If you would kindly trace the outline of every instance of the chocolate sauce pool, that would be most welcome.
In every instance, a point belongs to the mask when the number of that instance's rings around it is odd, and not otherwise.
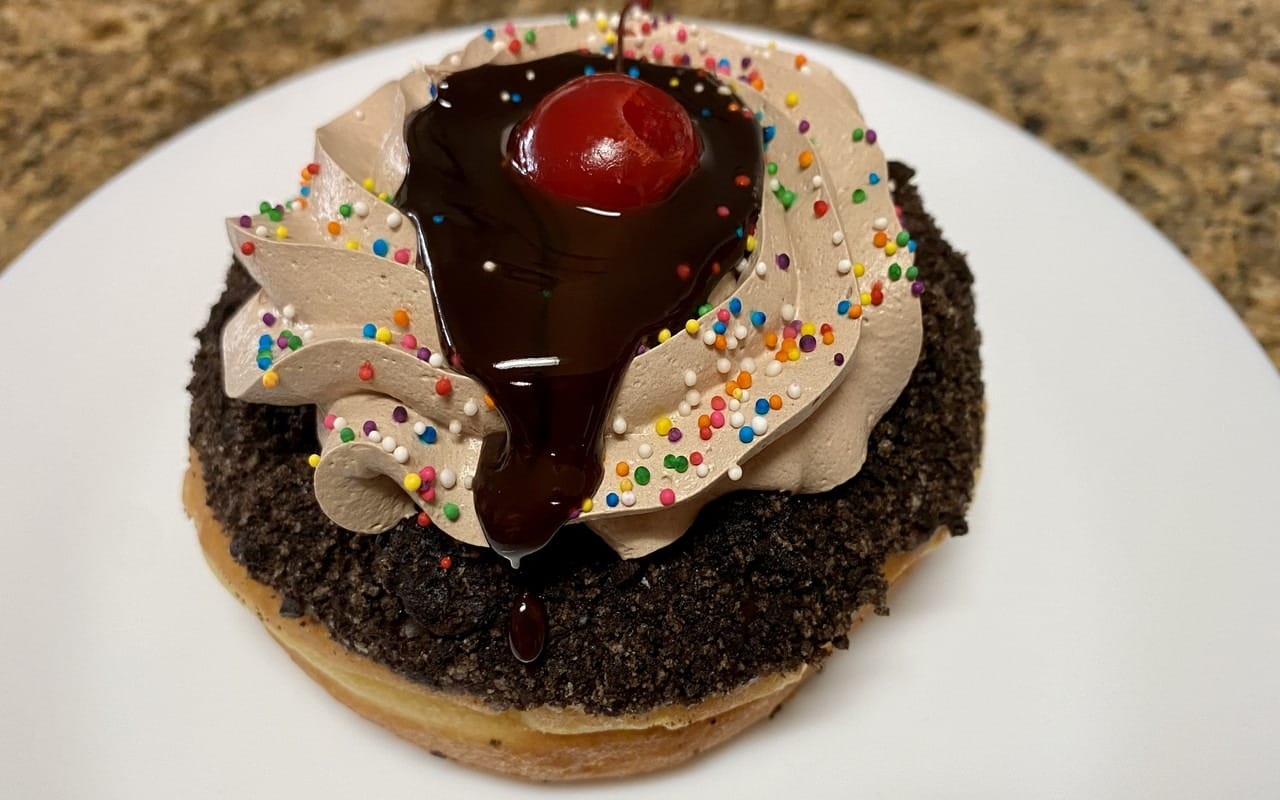
[[[505,431],[484,439],[472,487],[475,507],[490,545],[513,564],[542,547],[597,489],[602,477],[603,427],[623,373],[639,347],[664,327],[678,329],[703,300],[717,275],[731,272],[744,255],[746,237],[759,214],[764,158],[760,125],[732,96],[717,93],[718,81],[699,70],[627,61],[633,75],[671,94],[689,113],[703,146],[700,166],[663,202],[624,212],[603,212],[556,199],[519,178],[504,160],[507,135],[545,95],[584,72],[613,70],[615,61],[599,54],[569,53],[517,65],[487,65],[454,73],[438,85],[435,101],[409,115],[405,135],[410,165],[395,202],[418,225],[421,260],[430,280],[445,355],[452,367],[475,377],[486,387],[505,423]]]

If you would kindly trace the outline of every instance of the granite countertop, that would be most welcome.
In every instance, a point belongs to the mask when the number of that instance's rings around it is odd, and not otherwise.
[[[829,41],[884,59],[972,98],[1045,140],[1126,199],[1175,242],[1229,301],[1280,367],[1280,2],[1261,0],[904,0],[898,3],[818,0],[684,0],[658,4],[661,10],[769,26]],[[334,4],[310,0],[169,0],[165,2],[50,0],[0,5],[0,187],[0,269],[49,225],[101,183],[164,139],[241,96],[321,61],[431,29],[510,16],[565,11],[566,3],[542,0],[380,0]]]

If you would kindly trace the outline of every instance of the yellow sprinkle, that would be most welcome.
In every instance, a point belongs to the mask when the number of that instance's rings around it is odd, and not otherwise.
[[[665,328],[660,330],[657,336],[658,343],[666,342],[671,336],[671,331]]]
[[[390,196],[387,192],[383,191],[383,192],[378,193],[378,199],[383,202],[390,202]]]
[[[669,418],[664,417],[657,420],[655,424],[655,431],[661,436],[666,436],[674,425]]]
[[[282,225],[276,229],[275,234],[278,239],[286,239],[288,236],[288,231],[287,227]]]
[[[897,249],[897,245],[894,241],[890,241],[885,244],[884,251],[886,255],[891,256],[895,254]]]
[[[743,391],[740,387],[733,389],[732,395],[733,399],[742,400],[743,395]]]
[[[262,383],[264,387],[269,389],[274,388],[279,384],[279,374],[273,370],[267,370],[262,376]]]
[[[794,348],[789,351],[787,355],[789,360],[794,362],[800,360],[801,352],[798,348]]]
[[[388,344],[392,341],[392,335],[389,329],[385,327],[381,327],[376,330],[375,337],[376,340],[381,343]]]
[[[696,335],[699,331],[700,327],[699,322],[695,319],[689,319],[685,325],[685,331],[690,335]]]
[[[862,277],[865,273],[865,266],[860,262],[853,264],[853,274],[857,277]]]
[[[596,19],[596,25],[599,31],[603,32],[608,30],[608,21],[605,17],[600,17]]]
[[[799,104],[799,97],[797,93],[793,91],[794,92],[788,92],[785,97],[785,103],[789,108],[793,108]]]
[[[746,252],[753,252],[756,247],[756,239],[754,235],[748,235],[746,239],[746,247],[745,245]]]
[[[308,463],[310,467],[314,469],[317,468],[320,462],[320,456],[317,454],[311,454],[308,458]]]
[[[613,31],[609,31],[605,37],[605,45],[611,45],[616,44],[617,40],[617,35]]]
[[[359,241],[352,239],[346,242],[346,248],[350,250],[359,250]]]
[[[801,333],[807,335],[813,335],[816,331],[814,324],[810,322],[802,323]]]
[[[619,490],[623,492],[630,491],[633,489],[633,484],[631,480],[625,478],[619,482]]]
[[[421,475],[411,472],[404,475],[403,482],[405,489],[412,492],[417,491],[421,488],[422,482]]]
[[[860,304],[864,306],[871,304],[871,296],[869,292],[864,292],[860,294]]]
[[[680,82],[678,78],[672,77],[669,81],[669,86],[673,88],[678,87]]]
[[[592,498],[587,498],[582,501],[581,510],[584,514],[590,512],[593,508],[594,504]]]
[[[374,179],[370,177],[366,177],[362,182],[363,188],[371,192],[375,189],[375,185]]]

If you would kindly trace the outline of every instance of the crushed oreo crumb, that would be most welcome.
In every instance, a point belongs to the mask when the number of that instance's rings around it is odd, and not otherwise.
[[[941,524],[961,536],[981,448],[983,396],[970,271],[924,211],[909,168],[893,163],[890,172],[927,289],[922,298],[925,343],[913,377],[900,398],[872,432],[866,463],[855,479],[819,496],[737,491],[708,505],[685,536],[669,547],[639,560],[623,561],[583,526],[568,526],[536,559],[532,588],[491,551],[460,544],[436,529],[418,527],[411,518],[381,535],[358,535],[338,528],[318,509],[306,457],[317,449],[313,408],[251,405],[228,398],[223,391],[220,334],[225,321],[257,287],[242,269],[232,266],[225,291],[200,335],[193,376],[190,442],[201,458],[210,508],[230,535],[230,552],[252,575],[284,596],[280,612],[296,609],[318,619],[338,642],[408,678],[439,690],[472,694],[497,708],[569,705],[604,714],[639,712],[664,704],[688,704],[735,689],[758,676],[824,660],[832,645],[845,648],[853,614],[864,605],[887,612],[881,564],[891,552],[911,549]],[[533,669],[509,655],[505,612],[513,598],[530,587],[546,598],[551,624],[546,654]],[[451,570],[437,566],[444,555],[452,559]]]

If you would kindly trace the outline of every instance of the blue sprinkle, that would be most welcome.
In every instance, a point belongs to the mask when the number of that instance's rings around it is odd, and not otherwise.
[[[706,117],[711,117],[711,110],[708,108],[702,108],[701,111],[701,116]]]
[[[838,315],[843,316],[847,314],[852,305],[851,301],[847,300],[841,300],[837,306],[837,311]]]
[[[727,329],[726,323],[720,321],[716,321],[713,326],[713,330],[718,334],[724,334]]]
[[[429,94],[432,99],[435,99],[438,95],[438,91],[437,87],[435,83],[431,83],[429,87]]]
[[[868,179],[871,185],[876,185],[880,182],[880,178],[876,172],[871,172]]]
[[[633,78],[639,78],[640,72],[638,68],[634,66],[628,69],[628,75]]]
[[[595,74],[596,71],[594,67],[590,65],[585,66],[583,71],[585,75],[589,76]]]
[[[362,329],[362,333],[365,338],[369,338],[371,339],[375,337],[377,329],[373,323],[366,323]]]
[[[731,67],[731,62],[727,58],[723,58],[719,60],[718,65],[719,68],[727,70]]]
[[[764,116],[764,112],[762,109],[755,112],[755,116],[758,122],[763,122]]]
[[[443,223],[444,219],[444,215],[437,214],[432,216],[432,220],[434,224],[439,224]]]
[[[728,308],[731,314],[738,315],[742,309],[742,304],[739,298],[734,297],[729,301]]]
[[[611,507],[615,507],[619,504],[620,500],[618,494],[610,492],[612,493],[607,494],[605,500],[607,506]]]
[[[311,190],[309,186],[302,186],[299,191],[300,196],[305,197],[310,197]]]
[[[388,253],[389,247],[388,243],[384,239],[378,238],[372,244],[372,250],[374,254],[380,257],[384,256]]]
[[[766,145],[773,140],[776,134],[776,127],[771,125],[769,126],[764,126],[762,130],[763,132],[763,141]]]
[[[754,431],[749,425],[745,425],[739,429],[739,438],[742,443],[750,443],[754,437]]]
[[[766,415],[770,410],[769,401],[765,398],[758,398],[755,403],[755,410],[758,415]]]
[[[262,334],[259,339],[259,349],[270,349],[274,344],[274,340],[270,334]]]
[[[262,357],[257,359],[257,364],[260,369],[264,371],[268,370],[272,365],[272,359],[269,357]]]
[[[913,239],[908,241],[908,250],[913,253],[916,252],[917,246],[917,242]]]
[[[745,232],[742,226],[738,226],[735,231],[737,238],[743,238]]]
[[[438,433],[435,427],[428,426],[420,436],[419,434],[419,439],[426,444],[434,444],[438,438]]]
[[[758,327],[762,327],[765,323],[767,318],[765,313],[758,310],[753,310],[750,315],[750,320],[753,326]]]
[[[485,39],[492,42],[495,38],[495,31],[491,28],[486,28],[483,33]]]
[[[522,100],[522,96],[518,93],[513,93],[510,95],[510,99],[513,104],[519,104]]]

